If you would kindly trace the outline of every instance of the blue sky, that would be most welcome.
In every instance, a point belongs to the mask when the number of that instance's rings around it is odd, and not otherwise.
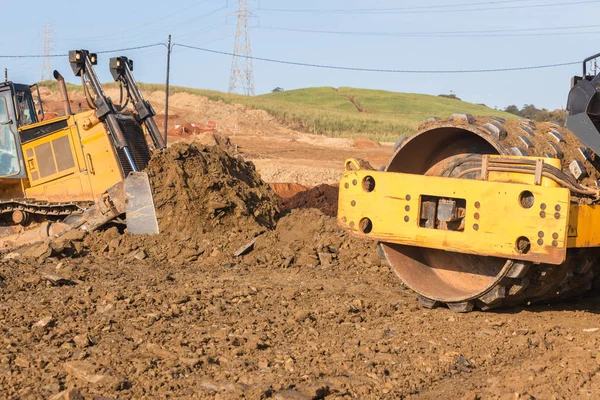
[[[600,34],[600,1],[564,0],[408,0],[404,1],[380,0],[363,1],[351,0],[304,1],[248,0],[255,17],[250,19],[253,56],[311,63],[370,68],[424,70],[484,69],[538,65],[577,61],[600,51],[597,38]],[[5,2],[2,13],[13,17],[0,24],[0,54],[43,54],[43,23],[51,24],[54,54],[65,54],[68,50],[78,48],[101,51],[165,42],[168,34],[173,34],[173,42],[231,52],[234,45],[236,0],[127,1],[105,0],[86,8],[78,1],[34,1],[27,2]],[[254,61],[256,94],[265,93],[278,86],[288,89],[316,86],[346,86],[428,94],[455,93],[465,100],[501,108],[511,104],[521,106],[526,103],[553,109],[564,107],[572,75],[581,74],[581,65],[538,70],[474,74],[390,74],[319,69]],[[227,91],[232,57],[185,49],[175,46],[172,57],[171,84]],[[123,52],[135,61],[134,73],[139,82],[164,83],[166,61],[165,48],[161,46]],[[30,83],[41,79],[42,59],[0,59],[0,67],[8,67],[10,80]],[[271,9],[346,10],[395,8],[393,11],[364,13],[286,12]],[[389,35],[355,35],[295,32],[280,28],[328,31],[375,32]],[[68,81],[76,83],[65,58],[52,58],[52,67],[61,71]],[[103,81],[109,81],[108,58],[118,54],[101,54],[97,71]],[[549,28],[591,26],[597,27],[553,30]],[[429,36],[419,35],[428,32],[447,32]],[[411,36],[390,35],[411,32]]]

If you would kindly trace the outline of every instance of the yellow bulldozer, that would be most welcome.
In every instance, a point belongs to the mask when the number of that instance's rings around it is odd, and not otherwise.
[[[90,111],[72,112],[64,80],[60,73],[54,71],[64,105],[64,116],[44,120],[43,102],[36,85],[32,86],[5,81],[0,86],[0,248],[12,247],[57,237],[73,229],[94,230],[125,213],[128,230],[133,233],[150,234],[159,233],[148,176],[143,172],[151,157],[151,143],[155,149],[165,149],[165,140],[160,133],[153,118],[154,110],[143,97],[132,74],[133,62],[126,57],[115,57],[110,60],[110,70],[121,90],[120,104],[116,104],[105,94],[94,69],[98,56],[85,50],[69,51],[69,62],[75,75],[81,77],[82,85]],[[127,108],[130,101],[133,107]]]
[[[599,276],[600,216],[600,77],[588,74],[585,65],[598,54],[583,61],[583,74],[573,78],[567,104],[566,128],[558,124],[456,114],[445,120],[434,118],[424,121],[414,135],[399,139],[389,162],[378,172],[361,160],[347,160],[339,191],[338,224],[358,237],[376,241],[380,252],[404,284],[416,292],[420,301],[428,308],[444,305],[461,312],[578,296],[595,287],[594,279]]]

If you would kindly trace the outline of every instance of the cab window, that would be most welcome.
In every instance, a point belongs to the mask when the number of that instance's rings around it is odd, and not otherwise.
[[[18,174],[20,171],[17,148],[17,143],[14,134],[11,129],[14,122],[11,120],[6,99],[4,96],[0,96],[0,177],[5,177]]]
[[[37,122],[37,117],[35,113],[35,106],[33,102],[33,98],[29,87],[24,88],[15,88],[15,97],[17,105],[18,123],[19,127],[25,126]]]

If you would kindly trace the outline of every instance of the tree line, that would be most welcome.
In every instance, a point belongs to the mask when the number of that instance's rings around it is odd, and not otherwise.
[[[562,109],[553,110],[551,111],[545,108],[539,109],[532,104],[526,104],[520,109],[515,105],[510,105],[504,109],[504,111],[518,116],[524,118],[530,119],[535,121],[544,122],[556,122],[564,125],[566,118],[566,110]]]

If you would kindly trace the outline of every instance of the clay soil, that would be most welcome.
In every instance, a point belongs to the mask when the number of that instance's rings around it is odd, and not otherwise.
[[[379,257],[375,244],[351,238],[335,225],[335,186],[314,184],[334,184],[346,157],[363,157],[379,168],[391,153],[391,145],[374,146],[301,135],[260,116],[263,130],[253,131],[249,121],[245,132],[229,132],[227,114],[244,121],[248,110],[223,109],[220,135],[229,136],[232,144],[224,146],[179,143],[154,158],[148,170],[153,185],[161,235],[150,237],[130,236],[119,223],[91,235],[71,234],[60,243],[35,246],[6,255],[0,265],[0,398],[69,399],[187,398],[364,399],[378,398],[451,399],[549,399],[598,398],[600,394],[600,298],[590,297],[562,304],[528,306],[499,311],[458,314],[444,308],[425,310]],[[186,122],[206,122],[180,99],[181,114],[188,113]]]

